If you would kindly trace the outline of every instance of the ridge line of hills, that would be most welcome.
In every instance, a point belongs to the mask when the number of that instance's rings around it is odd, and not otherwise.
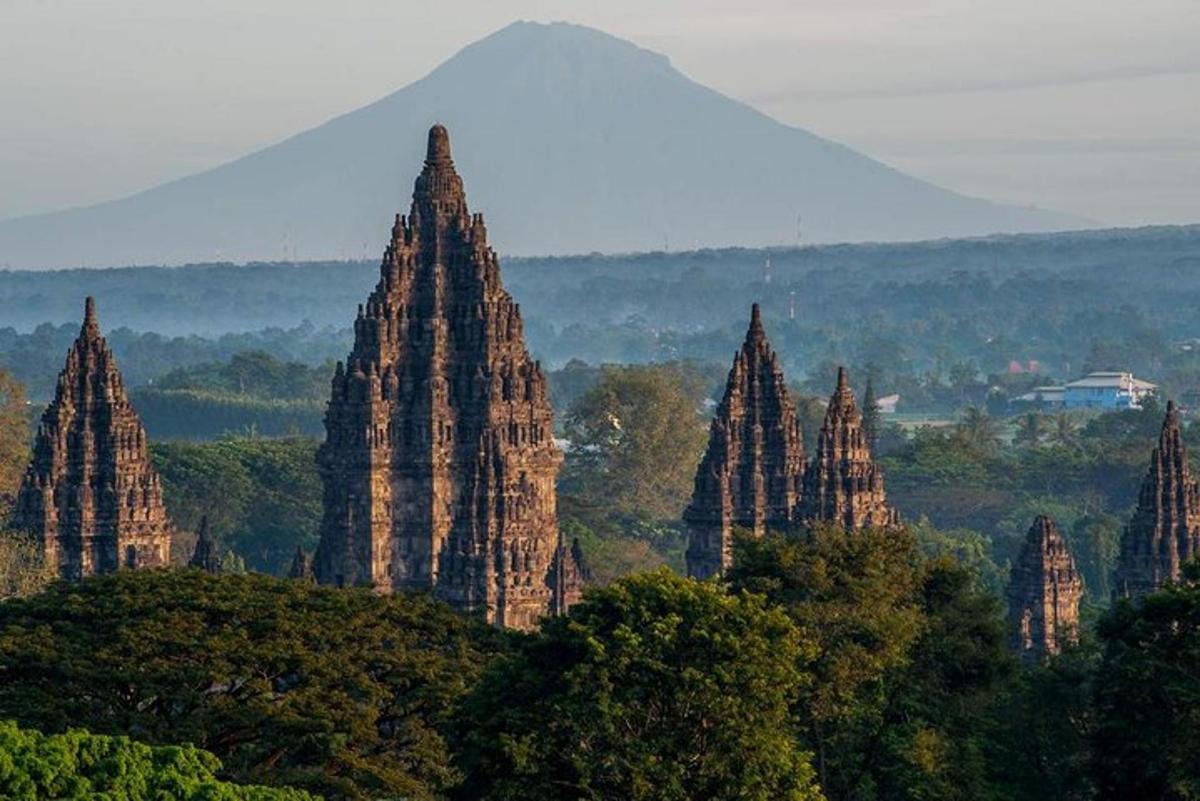
[[[436,119],[449,127],[472,209],[483,212],[501,252],[520,255],[653,250],[664,242],[688,249],[729,245],[760,246],[794,241],[800,226],[805,242],[900,240],[1087,227],[1089,223],[1075,216],[994,203],[940,188],[806,130],[784,124],[745,104],[697,83],[670,65],[668,58],[599,31],[575,25],[518,22],[462,49],[424,77],[379,100],[220,166],[106,203],[0,221],[0,266],[35,269],[106,264],[268,260],[286,253],[285,258],[357,258],[371,253],[394,212],[404,209],[425,130]]]

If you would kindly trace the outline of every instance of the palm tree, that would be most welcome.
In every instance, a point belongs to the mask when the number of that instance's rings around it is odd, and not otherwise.
[[[999,439],[999,428],[994,419],[978,406],[972,405],[966,408],[956,427],[956,433],[965,443],[982,451],[990,452],[997,447]]]
[[[1066,448],[1078,447],[1080,443],[1079,434],[1079,422],[1074,416],[1067,412],[1059,412],[1054,419],[1054,424],[1049,434],[1049,438],[1052,444]]]

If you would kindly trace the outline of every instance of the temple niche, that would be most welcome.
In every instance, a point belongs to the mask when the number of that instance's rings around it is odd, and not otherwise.
[[[100,331],[93,298],[87,297],[81,331],[68,352],[66,364],[58,379],[55,397],[42,416],[35,439],[32,457],[16,499],[13,526],[31,532],[40,543],[46,563],[63,579],[76,580],[125,568],[161,567],[169,564],[172,528],[163,503],[161,482],[148,457],[146,433],[129,399],[112,353]]]
[[[482,215],[469,213],[462,180],[454,169],[447,130],[439,124],[430,129],[424,168],[416,181],[409,215],[397,215],[382,262],[380,280],[354,321],[355,343],[347,361],[337,365],[325,421],[327,437],[317,456],[325,492],[321,540],[312,565],[317,580],[323,584],[373,586],[377,591],[425,590],[463,611],[478,612],[495,625],[531,629],[542,616],[564,610],[577,595],[584,574],[576,549],[561,541],[556,514],[555,481],[563,457],[553,439],[553,422],[544,373],[525,348],[520,309],[501,284],[499,261],[489,245]]]

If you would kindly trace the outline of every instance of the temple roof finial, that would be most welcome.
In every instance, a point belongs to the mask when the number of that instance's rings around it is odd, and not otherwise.
[[[747,341],[759,341],[765,338],[765,332],[762,323],[759,304],[754,302],[751,311],[751,320],[747,335]]]
[[[94,297],[89,295],[85,300],[85,309],[83,325],[84,332],[94,333],[99,331],[98,317],[97,316]]]
[[[431,163],[450,161],[451,157],[450,143],[447,129],[441,123],[437,123],[429,130],[428,139],[426,162]]]
[[[848,390],[849,386],[848,381],[848,377],[846,369],[844,366],[839,366],[837,376],[837,390],[839,391]]]

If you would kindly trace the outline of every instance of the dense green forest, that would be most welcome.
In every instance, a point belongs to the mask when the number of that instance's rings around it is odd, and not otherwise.
[[[1113,562],[1164,416],[1161,401],[1200,387],[1194,313],[1200,290],[1200,227],[911,244],[521,260],[505,264],[505,281],[522,303],[530,347],[545,359],[565,460],[557,486],[560,527],[581,544],[593,577],[583,603],[531,633],[499,632],[423,596],[385,596],[282,580],[296,549],[317,546],[322,487],[314,464],[333,364],[351,347],[347,324],[375,276],[370,264],[207,266],[88,272],[107,334],[147,429],[175,533],[173,563],[185,563],[204,516],[225,566],[221,578],[188,569],[124,572],[68,585],[52,582],[31,541],[0,535],[0,796],[232,799],[270,798],[618,801],[1092,801],[1200,799],[1200,763],[1194,758],[1200,709],[1200,572],[1137,603],[1110,604]],[[907,523],[901,531],[809,529],[737,541],[735,570],[722,582],[681,579],[685,534],[681,522],[713,410],[753,299],[764,301],[768,333],[785,366],[810,452],[839,363],[848,363],[858,396],[900,393],[924,421],[868,413],[867,425],[892,501]],[[0,502],[8,504],[27,460],[33,414],[48,397],[77,324],[79,273],[0,274],[0,302],[12,327],[0,330]],[[1083,641],[1042,664],[1020,664],[1011,652],[1000,592],[1031,519],[1050,513],[1068,541],[1084,581]],[[1007,372],[1013,359],[1065,377],[1092,366],[1128,368],[1163,385],[1144,409],[1107,414],[1015,412],[1005,399],[1046,377]],[[1200,454],[1200,428],[1190,424],[1184,438]]]
[[[529,347],[551,368],[558,369],[574,358],[591,364],[678,361],[725,364],[742,337],[750,302],[761,301],[769,333],[792,379],[828,384],[824,377],[837,362],[874,373],[881,394],[901,393],[905,410],[953,409],[997,383],[1006,393],[1026,388],[999,381],[1011,362],[1037,361],[1050,377],[1070,378],[1089,368],[1121,368],[1162,383],[1175,396],[1200,387],[1200,351],[1189,342],[1200,337],[1193,311],[1200,299],[1200,227],[1190,226],[891,244],[522,259],[506,260],[503,279],[522,307]],[[101,318],[131,387],[141,386],[178,367],[226,360],[239,351],[262,350],[281,360],[318,365],[347,353],[354,311],[378,277],[375,263],[343,262],[0,273],[0,306],[7,328],[0,329],[0,363],[28,385],[32,398],[45,400],[80,315],[82,288],[97,296]]]
[[[1192,666],[1200,656],[1200,584],[1187,581],[1106,613],[1084,643],[1041,665],[1020,665],[1010,653],[999,601],[970,567],[943,555],[928,555],[908,532],[820,529],[739,542],[736,567],[727,584],[684,579],[665,569],[630,576],[588,592],[583,602],[529,635],[494,630],[422,597],[336,589],[254,575],[213,577],[196,570],[125,571],[0,602],[0,714],[27,731],[0,724],[0,740],[12,745],[0,759],[0,786],[37,787],[51,768],[71,782],[173,782],[176,788],[222,780],[304,790],[332,799],[630,799],[634,801],[901,801],[1193,799],[1200,775],[1194,755],[1198,703]],[[223,794],[127,794],[125,798],[272,798],[232,788]],[[132,734],[146,746],[106,737]]]

